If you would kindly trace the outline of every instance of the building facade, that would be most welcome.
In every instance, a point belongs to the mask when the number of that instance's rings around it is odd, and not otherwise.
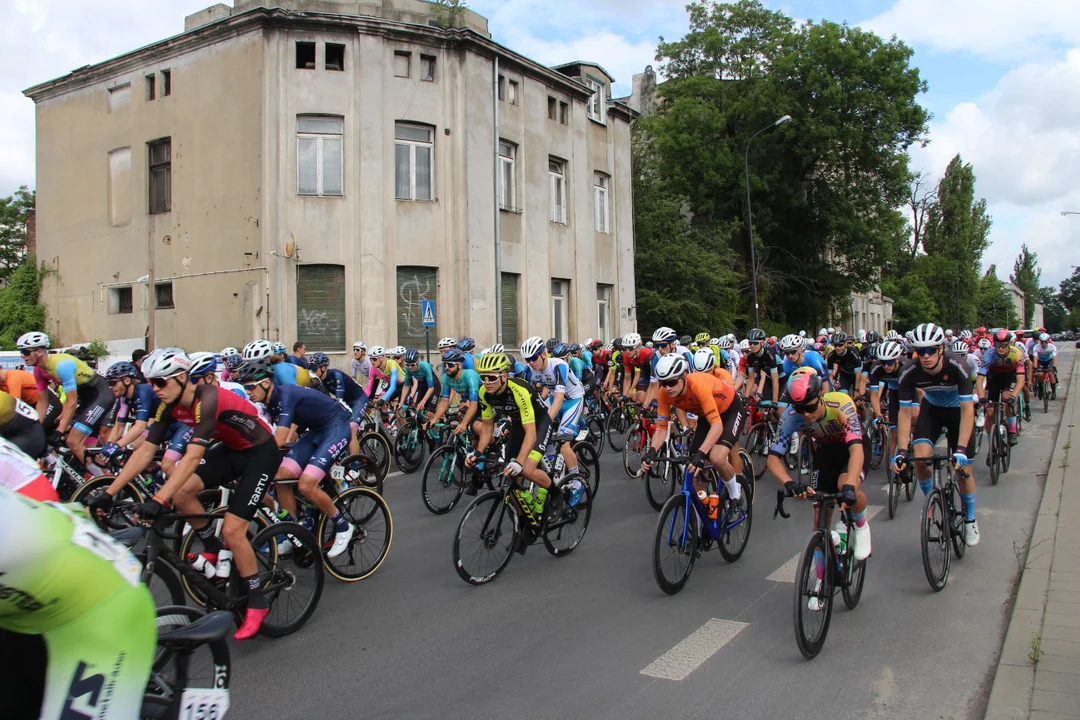
[[[635,328],[630,124],[636,113],[609,97],[613,78],[594,62],[546,68],[491,41],[485,19],[469,11],[441,23],[422,0],[237,0],[233,8],[218,5],[186,18],[185,33],[27,90],[37,107],[38,259],[54,270],[42,285],[51,331],[63,343],[147,335],[150,345],[216,349],[260,338],[305,342],[308,349],[342,353],[359,337],[370,344],[424,346],[421,300],[436,301],[436,324],[430,335],[472,335],[481,343],[515,344],[528,335],[607,339]]]

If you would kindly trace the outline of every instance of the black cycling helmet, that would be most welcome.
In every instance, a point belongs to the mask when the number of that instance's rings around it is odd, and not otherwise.
[[[120,361],[109,367],[106,373],[106,380],[112,382],[127,377],[132,377],[134,378],[138,376],[138,369],[133,363],[125,361]]]
[[[747,333],[746,339],[751,343],[763,343],[766,339],[766,334],[761,328],[753,328]]]
[[[688,335],[681,335],[678,339],[681,346],[685,347],[689,347],[693,342],[692,336]]]
[[[867,333],[866,337],[866,341],[871,344],[879,343],[880,339],[880,334],[876,331],[872,330]]]
[[[612,341],[612,345],[613,349],[621,351],[623,348],[623,343],[621,338],[617,338]]]
[[[419,362],[420,358],[418,350],[414,349],[410,349],[406,352],[404,357],[406,364],[415,364]]]
[[[260,358],[246,361],[242,364],[237,372],[237,378],[240,383],[253,383],[272,378],[273,374],[272,366],[267,358]]]
[[[470,352],[476,347],[476,343],[474,339],[470,337],[465,337],[460,340],[458,344],[458,348],[465,352]]]
[[[330,360],[327,354],[323,352],[313,352],[309,359],[309,364],[312,368],[316,369],[330,366]]]
[[[842,345],[846,343],[847,339],[847,334],[841,331],[838,331],[832,336],[831,343],[834,347]]]
[[[445,363],[463,363],[465,358],[463,351],[460,348],[452,347],[445,350],[442,355],[442,361]]]
[[[552,356],[556,358],[565,358],[569,354],[570,350],[570,346],[565,343],[558,343],[551,351]]]
[[[570,345],[569,350],[571,354],[576,354],[581,353],[583,349],[581,345],[577,343],[573,343],[575,344]]]
[[[545,347],[550,354],[556,346],[561,342],[558,338],[552,337],[546,342]]]

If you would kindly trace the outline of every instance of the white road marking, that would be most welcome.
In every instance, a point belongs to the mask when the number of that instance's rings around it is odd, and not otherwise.
[[[643,669],[640,674],[662,679],[680,681],[686,678],[739,633],[748,623],[713,618]]]
[[[796,578],[796,573],[801,552],[786,562],[765,579],[774,582],[785,582],[794,583]],[[866,516],[868,521],[875,517],[885,507],[881,506],[867,505],[866,512]]]

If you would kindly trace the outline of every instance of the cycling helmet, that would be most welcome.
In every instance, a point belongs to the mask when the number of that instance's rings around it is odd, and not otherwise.
[[[138,369],[133,363],[126,361],[120,361],[109,367],[105,376],[107,381],[111,382],[119,380],[126,377],[137,377],[138,373]]]
[[[896,330],[889,330],[885,337],[888,340],[897,340],[900,336]]]
[[[693,369],[699,372],[709,372],[715,367],[715,354],[709,347],[703,347],[696,351],[693,356]]]
[[[949,338],[953,337],[953,333],[952,329],[945,329],[945,335],[948,339]]]
[[[556,358],[565,358],[570,352],[570,347],[565,343],[558,343],[551,351],[552,356]]]
[[[405,355],[407,351],[405,347],[400,345],[395,347],[388,353],[394,357],[401,357]]]
[[[490,349],[490,353],[501,353],[505,354],[505,348],[504,344],[500,343],[495,343]]]
[[[914,332],[913,330],[909,330],[904,333],[904,337],[909,341],[913,341],[914,337]]]
[[[794,373],[788,387],[788,392],[793,403],[799,405],[811,403],[821,395],[822,381],[819,375],[811,370],[810,372]]]
[[[17,349],[38,349],[42,348],[46,349],[50,347],[50,339],[44,332],[33,331],[24,334],[17,339]]]
[[[846,344],[848,337],[844,332],[840,331],[833,334],[831,340],[831,344],[835,347]]]
[[[595,352],[601,348],[604,347],[604,343],[600,340],[594,340],[589,347],[590,350]]]
[[[385,348],[379,345],[375,345],[368,350],[368,354],[372,359],[376,359],[382,357],[387,354]]]
[[[546,340],[545,346],[549,353],[561,342],[557,337],[553,337]]]
[[[968,354],[969,348],[966,342],[962,339],[957,339],[952,343],[951,348],[952,352],[963,357]]]
[[[913,346],[917,348],[937,347],[944,344],[945,340],[945,335],[942,328],[932,323],[923,323],[916,327],[911,338]]]
[[[1011,342],[1011,333],[1009,330],[1002,328],[994,332],[992,339],[995,344],[1005,344]]]
[[[216,372],[217,362],[215,355],[211,352],[198,352],[190,354],[189,359],[191,364],[188,372],[190,377],[195,378],[203,377],[212,373]]]
[[[857,331],[856,336],[859,342],[865,342],[867,335],[866,330],[861,328]]]
[[[503,373],[508,371],[512,365],[508,357],[502,352],[491,352],[483,356],[477,363],[477,372],[482,373]]]
[[[271,365],[266,358],[258,358],[245,361],[240,367],[237,372],[237,380],[241,383],[255,383],[267,379],[272,379],[273,375],[273,370]]]
[[[677,339],[677,333],[672,329],[668,327],[660,327],[653,332],[652,339],[653,342],[671,342]]]
[[[792,334],[788,334],[781,339],[780,344],[781,350],[785,353],[803,349],[804,347],[803,339],[796,335]]]
[[[221,363],[228,369],[230,373],[235,372],[244,361],[240,354],[224,356]]]
[[[632,332],[625,335],[622,339],[624,348],[631,350],[638,348],[642,343],[641,335],[635,332]]]
[[[1038,341],[1042,342],[1046,342],[1050,340],[1050,335],[1044,332],[1043,332],[1041,333],[1040,333],[1038,337]]]
[[[1022,329],[1018,329],[1015,333],[1015,337],[1018,339],[1023,339],[1025,336],[1025,331]]]
[[[828,334],[829,334],[829,329],[822,327],[817,334],[818,337],[824,336]]]
[[[989,338],[983,337],[978,341],[978,345],[979,349],[984,351],[990,349],[993,344]]]
[[[901,344],[892,340],[887,340],[878,347],[877,354],[877,358],[884,362],[889,362],[897,360],[904,354],[904,350]]]
[[[708,345],[711,346],[716,346],[718,347],[720,343],[720,338],[713,337],[708,340]]]
[[[327,354],[323,352],[315,352],[310,356],[309,361],[310,366],[315,369],[330,366],[330,360]]]
[[[242,355],[242,359],[246,361],[258,359],[267,358],[273,354],[273,347],[269,341],[265,340],[256,340],[246,345],[243,350]]]
[[[463,363],[465,358],[464,352],[460,348],[452,347],[445,350],[442,354],[442,359],[444,363]]]
[[[359,349],[360,350],[366,350],[367,348],[366,344],[362,341],[357,341],[353,344],[352,348],[355,350]]]
[[[739,342],[739,347],[742,352],[748,352],[750,348],[750,344],[748,340],[744,338],[743,340]]]
[[[708,332],[700,332],[695,336],[694,340],[699,343],[707,343],[711,337]]]
[[[751,343],[763,343],[766,339],[765,332],[759,328],[753,328],[748,333],[746,339]]]
[[[457,346],[457,340],[452,337],[445,337],[440,339],[437,345],[437,349],[442,350],[447,348]]]
[[[569,350],[571,354],[577,354],[581,353],[583,349],[580,344],[575,343],[570,345]]]
[[[284,343],[279,341],[274,343],[272,347],[273,354],[287,354],[287,348]]]
[[[239,356],[240,352],[237,348],[229,346],[223,349],[220,353],[221,359],[232,356]]]
[[[866,333],[866,341],[872,344],[880,342],[881,338],[879,334],[875,331],[872,330]]]
[[[805,330],[800,330],[798,333],[799,336],[804,338],[807,337],[807,331]]]
[[[645,342],[645,347],[652,349],[654,345],[651,340]]]
[[[734,336],[729,334],[724,336],[720,338],[717,344],[721,349],[725,350],[729,350],[733,347],[734,343]]]
[[[417,349],[409,349],[405,354],[405,362],[408,364],[415,364],[419,362],[420,358],[419,353]]]
[[[182,373],[189,371],[192,363],[188,356],[181,348],[166,348],[154,351],[145,357],[142,366],[142,372],[147,379],[156,378],[170,378]]]
[[[682,353],[673,353],[662,357],[657,362],[655,369],[655,375],[658,381],[663,381],[677,379],[688,373],[690,369],[688,363]]]
[[[477,358],[483,357],[491,352],[491,348],[489,347],[478,351],[474,353]]]
[[[458,347],[464,352],[470,352],[476,347],[476,343],[474,339],[470,337],[466,337],[459,340]]]
[[[961,331],[960,336],[963,339],[970,339],[972,338],[972,334],[970,330],[964,329],[966,330]]]
[[[543,339],[538,336],[534,336],[525,340],[520,347],[522,357],[527,360],[533,359],[545,350],[545,344]]]
[[[689,347],[695,340],[689,335],[683,335],[678,338],[680,345]]]

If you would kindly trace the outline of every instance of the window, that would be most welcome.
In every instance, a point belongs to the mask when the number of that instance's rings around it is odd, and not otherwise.
[[[146,91],[146,95],[147,101],[154,101],[156,97],[156,76],[152,74],[145,77]]]
[[[297,191],[299,195],[339,196],[343,195],[343,118],[337,117],[307,116],[297,116],[297,162],[298,178]]]
[[[118,86],[108,89],[108,110],[110,113],[125,109],[130,106],[131,98],[131,85],[128,83],[123,85]]]
[[[299,40],[296,44],[296,69],[315,69],[316,65],[316,43],[312,42],[301,42]]]
[[[171,137],[148,143],[149,157],[149,214],[161,214],[170,212],[171,208]]]
[[[553,121],[557,119],[557,102],[556,98],[549,96],[548,99],[548,119]]]
[[[498,98],[501,102],[505,100],[506,88],[506,81],[504,75],[499,75],[497,84]]]
[[[555,159],[549,159],[550,201],[551,206],[550,217],[551,222],[567,224],[565,162]]]
[[[345,51],[345,44],[325,43],[325,69],[329,71],[344,71]]]
[[[588,108],[588,117],[600,123],[606,123],[606,88],[604,84],[588,76],[585,84],[594,92],[590,98]]]
[[[568,125],[568,120],[569,104],[566,102],[560,102],[559,111],[559,122],[564,125]]]
[[[395,76],[407,78],[410,77],[411,52],[399,51],[395,51],[394,56],[394,70]]]
[[[421,266],[397,266],[396,274],[397,343],[407,347],[423,345],[425,334],[422,316],[422,300],[436,300],[438,285],[437,268]],[[435,338],[440,337],[436,327],[430,329],[431,336]],[[436,311],[436,324],[441,316]]]
[[[500,209],[516,210],[516,175],[515,170],[516,148],[514,144],[504,141],[499,142],[499,185]]]
[[[297,267],[297,341],[304,343],[308,351],[342,351],[346,348],[345,295],[345,271],[343,265],[325,264],[302,264]]]
[[[568,301],[570,280],[553,279],[551,285],[552,331],[552,336],[564,340],[568,337]]]
[[[173,285],[171,282],[155,283],[155,307],[158,309],[174,309]]]
[[[420,78],[422,81],[435,82],[435,75],[436,59],[434,56],[424,55],[420,55]]]
[[[133,311],[133,291],[131,286],[115,287],[109,289],[109,297],[108,314],[131,314]]]
[[[502,321],[501,325],[502,333],[501,342],[507,346],[517,346],[520,342],[518,326],[518,287],[519,275],[511,273],[501,273],[501,285],[500,290]]]
[[[612,312],[613,310],[611,300],[613,292],[613,285],[597,284],[598,337],[598,338],[606,343],[612,339],[614,320]]]
[[[433,196],[433,128],[403,123],[397,123],[395,127],[395,195],[396,199],[415,200],[431,200]]]
[[[162,95],[163,97],[171,95],[171,70],[161,70],[162,82]]]
[[[129,146],[112,151],[108,155],[108,203],[109,225],[116,226],[127,224],[132,218],[132,191],[131,150]]]
[[[508,96],[508,100],[509,104],[513,105],[517,105],[518,95],[518,81],[511,80],[509,81]]]
[[[608,191],[610,180],[608,176],[596,172],[594,184],[594,202],[596,218],[596,231],[602,233],[609,233],[609,208]]]

